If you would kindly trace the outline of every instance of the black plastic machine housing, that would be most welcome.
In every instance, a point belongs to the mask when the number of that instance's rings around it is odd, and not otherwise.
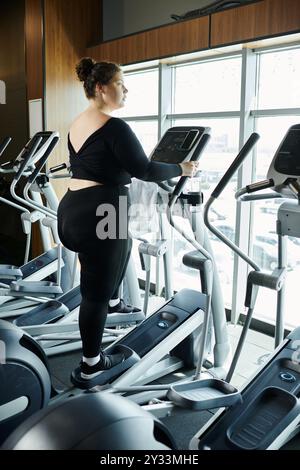
[[[260,450],[269,448],[285,429],[300,416],[300,371],[299,354],[300,328],[296,328],[288,337],[278,352],[272,359],[248,385],[242,392],[243,402],[223,412],[213,424],[201,436],[194,438],[194,444],[200,450],[208,449],[215,450]]]

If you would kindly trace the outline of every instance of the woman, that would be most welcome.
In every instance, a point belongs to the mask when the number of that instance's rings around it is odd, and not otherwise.
[[[125,86],[121,69],[117,64],[106,62],[95,63],[91,58],[82,58],[76,68],[78,79],[82,81],[89,104],[88,108],[76,118],[71,126],[68,139],[72,177],[67,192],[61,201],[58,211],[58,228],[62,243],[72,251],[78,252],[81,269],[80,283],[82,299],[79,314],[79,325],[82,342],[83,356],[81,363],[81,378],[91,379],[104,370],[112,367],[125,359],[121,354],[106,355],[100,347],[110,301],[116,293],[124,275],[131,247],[131,242],[127,235],[128,189],[125,185],[129,184],[134,177],[149,181],[161,181],[181,175],[192,176],[197,168],[197,163],[168,164],[149,161],[135,135],[127,123],[118,118],[110,117],[113,111],[124,106],[128,90]],[[126,200],[125,211],[121,209]]]

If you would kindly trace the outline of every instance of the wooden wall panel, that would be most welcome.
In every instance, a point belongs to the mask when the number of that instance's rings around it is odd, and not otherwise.
[[[46,100],[46,126],[48,130],[58,130],[61,138],[59,143],[50,158],[49,166],[68,161],[67,140],[67,134],[71,123],[75,116],[85,108],[87,104],[82,85],[76,78],[75,67],[80,58],[86,55],[86,45],[100,40],[100,0],[63,0],[44,0],[45,26],[45,48]],[[57,180],[54,185],[59,198],[65,193],[68,182],[63,180]]]
[[[211,15],[211,32],[210,47],[214,47],[222,45],[235,43],[283,34],[296,32],[300,31],[300,0],[265,0],[260,2],[229,10],[217,13]]]
[[[86,53],[97,60],[109,60],[117,62],[121,64],[126,64],[138,62],[180,54],[194,51],[207,49],[209,45],[209,16],[165,26],[111,41],[100,44],[97,46],[88,48]]]
[[[5,136],[11,136],[12,140],[1,159],[2,162],[15,158],[27,141],[28,133],[28,125],[26,99],[26,73],[25,69],[24,26],[25,5],[23,0],[16,0],[12,1],[1,2],[0,27],[0,79],[5,83],[6,93],[6,104],[0,104],[0,143]],[[0,263],[13,264],[23,264],[25,245],[25,241],[20,218],[20,212],[0,201]],[[3,184],[2,194],[7,198],[11,199],[9,189],[5,190],[5,184]]]
[[[1,3],[0,25],[0,79],[5,83],[6,95],[6,103],[0,105],[0,141],[6,136],[11,136],[13,140],[4,154],[11,158],[18,154],[23,145],[25,144],[28,136],[28,125],[26,99],[26,78],[25,61],[24,38],[24,13],[25,9],[24,0],[16,0],[13,2],[5,2]]]
[[[43,29],[42,6],[41,0],[25,0],[25,28],[26,62],[27,90],[27,99],[29,100],[43,98]]]

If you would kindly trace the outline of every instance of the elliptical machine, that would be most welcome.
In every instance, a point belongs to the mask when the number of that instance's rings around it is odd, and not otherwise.
[[[205,450],[246,450],[279,449],[299,433],[300,417],[300,328],[297,328],[283,340],[284,323],[283,313],[284,297],[284,285],[286,265],[286,236],[300,237],[300,123],[289,128],[274,156],[269,169],[266,180],[250,184],[236,193],[236,198],[245,201],[285,197],[289,202],[283,202],[278,209],[277,219],[278,249],[278,268],[269,274],[256,269],[248,274],[246,301],[251,307],[251,313],[246,319],[237,356],[238,357],[249,326],[259,286],[266,287],[277,291],[276,342],[277,348],[258,372],[241,390],[242,401],[231,408],[219,410],[207,424],[195,435],[190,444],[190,449]],[[229,379],[231,378],[236,362],[235,360],[229,372]],[[259,193],[259,191],[272,188],[273,193]],[[228,181],[225,177],[222,184],[224,188]],[[223,236],[222,240],[229,246],[233,248]],[[243,161],[236,161],[238,167]],[[239,253],[235,246],[234,251]]]

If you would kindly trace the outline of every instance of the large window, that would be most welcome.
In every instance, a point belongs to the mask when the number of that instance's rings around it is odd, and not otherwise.
[[[202,191],[204,198],[204,203],[206,202],[226,169],[227,169],[238,151],[238,143],[239,119],[208,119],[190,120],[175,120],[173,125],[184,126],[190,126],[197,125],[211,128],[211,139],[206,148],[201,159],[201,172],[199,177],[191,180],[187,189],[194,191]],[[234,177],[233,179],[212,208],[210,215],[210,219],[215,226],[230,239],[234,241],[235,233],[235,218],[236,206],[234,197],[237,181]],[[217,237],[210,235],[211,244],[222,286],[225,303],[228,307],[231,303],[232,293],[233,265],[233,256],[232,251],[228,249],[221,243]],[[194,270],[186,268],[182,265],[182,255],[187,251],[193,249],[180,236],[175,233],[175,245],[174,254],[175,262],[174,285],[176,289],[191,286],[191,281],[194,288],[199,288],[199,274]],[[181,221],[188,230],[188,221]],[[182,276],[182,272],[185,272],[185,277]]]
[[[300,49],[293,49],[274,53],[266,53],[261,55],[260,60],[259,83],[258,81],[259,95],[258,105],[259,109],[278,108],[293,108],[300,107]]]
[[[147,156],[149,157],[157,142],[158,138],[158,68],[136,72],[124,73],[124,81],[128,91],[125,107],[115,112],[115,116],[120,117],[126,120],[140,141]],[[136,217],[132,216],[129,228],[133,236],[133,248],[132,253],[134,258],[137,274],[140,279],[145,279],[145,271],[142,270],[138,252],[139,238],[145,238],[150,241],[154,235],[151,231],[151,223],[149,223],[149,231],[147,234],[147,217],[145,216],[141,223],[136,222]],[[132,195],[134,203],[139,202],[135,200],[137,192],[139,196],[140,188],[134,183],[132,186]],[[156,279],[155,272],[156,274],[155,266],[152,259],[151,281],[155,283]],[[145,199],[145,193],[140,195]]]
[[[149,241],[153,240],[157,238],[157,234],[151,230],[157,226],[157,216],[155,216],[151,210],[149,216],[147,213],[139,212],[136,216],[141,220],[137,221],[133,216],[131,219],[130,229],[133,237],[133,252],[138,278],[145,280],[146,273],[142,269],[140,258],[138,252],[138,246],[140,242],[139,238],[147,239]],[[137,136],[143,147],[146,154],[149,156],[157,143],[158,137],[158,126],[157,121],[150,121],[129,121],[129,124]],[[132,195],[136,204],[142,203],[146,205],[150,203],[150,197],[152,202],[154,197],[152,191],[156,191],[155,184],[153,183],[146,183],[134,181],[131,187],[132,191],[136,191]],[[156,283],[156,266],[154,260],[151,258],[151,282]],[[151,196],[145,192],[146,185],[151,192]]]
[[[229,57],[224,57],[214,60],[207,60],[196,63],[182,64],[173,68],[173,90],[174,112],[170,117],[173,125],[185,125],[190,126],[197,125],[211,128],[211,138],[201,158],[201,173],[197,180],[190,180],[190,190],[202,191],[205,203],[212,191],[238,151],[239,127],[239,115],[241,88],[241,55]],[[230,239],[234,241],[235,233],[235,213],[236,206],[233,192],[238,182],[234,178],[212,209],[210,216],[212,222]],[[233,254],[214,236],[210,236],[211,245],[221,282],[226,306],[231,306],[232,294],[233,266]],[[199,274],[195,271],[182,266],[182,255],[191,248],[180,236],[175,233],[174,252],[174,285],[177,290],[182,286],[199,288]],[[188,229],[189,222],[185,219],[180,222]]]
[[[158,129],[158,125],[157,121],[152,121],[148,120],[146,121],[129,121],[129,124],[137,136],[143,147],[146,154],[149,156],[152,151],[157,143]]]
[[[300,122],[300,115],[293,115],[296,108],[300,106],[300,49],[263,53],[259,55],[259,69],[257,89],[257,97],[258,109],[254,111],[256,129],[261,137],[257,146],[257,155],[255,161],[255,181],[266,179],[267,172],[276,150],[288,128],[292,125]],[[253,235],[252,253],[261,268],[270,271],[274,270],[278,264],[278,244],[276,230],[277,211],[283,201],[279,199],[272,199],[255,203],[253,209],[252,235]],[[285,323],[287,327],[294,327],[298,325],[298,315],[295,308],[297,288],[300,271],[300,240],[290,237],[287,241],[288,257],[287,265],[285,315]],[[275,324],[276,304],[276,292],[266,289],[262,289],[258,296],[255,316]],[[268,114],[272,113],[272,116],[264,115],[264,109],[268,109]]]
[[[175,104],[174,113],[191,113],[238,110],[240,106],[241,61],[239,57],[226,59],[181,66],[175,68],[175,79],[174,92]]]
[[[238,53],[204,58],[175,65],[164,59],[160,74],[157,68],[125,73],[125,82],[129,91],[126,106],[118,115],[124,118],[136,133],[148,156],[156,144],[159,134],[169,127],[179,125],[211,126],[211,139],[201,158],[201,174],[189,182],[189,188],[193,191],[201,191],[206,202],[214,188],[238,152],[239,143],[244,142],[254,128],[261,136],[248,166],[248,171],[234,177],[213,207],[211,218],[212,223],[231,240],[238,239],[241,234],[249,241],[249,253],[263,270],[272,271],[277,265],[276,215],[281,200],[268,200],[252,203],[252,211],[245,210],[243,205],[236,218],[236,202],[234,194],[238,188],[251,182],[265,179],[275,151],[289,126],[300,122],[300,45],[283,46],[273,50],[244,50]],[[234,271],[236,259],[228,248],[213,236],[209,236],[222,286],[226,306],[231,307],[232,300],[236,300],[234,308],[238,314],[243,310],[243,299],[236,294],[245,291],[246,272],[237,265]],[[288,238],[288,266],[286,292],[286,326],[291,327],[298,325],[296,302],[297,287],[300,271],[300,240]],[[193,248],[179,235],[174,233],[173,272],[174,288],[191,287],[199,289],[199,276],[196,272],[183,266],[182,255]],[[276,293],[266,289],[260,289],[255,312],[255,317],[275,323]],[[145,277],[140,269],[140,263],[136,252],[135,256],[139,277]],[[190,230],[188,219],[180,219],[181,226]],[[155,269],[151,281],[156,282]]]
[[[125,85],[128,90],[125,107],[118,111],[117,115],[121,117],[156,115],[158,114],[158,69],[142,72],[125,74]]]

